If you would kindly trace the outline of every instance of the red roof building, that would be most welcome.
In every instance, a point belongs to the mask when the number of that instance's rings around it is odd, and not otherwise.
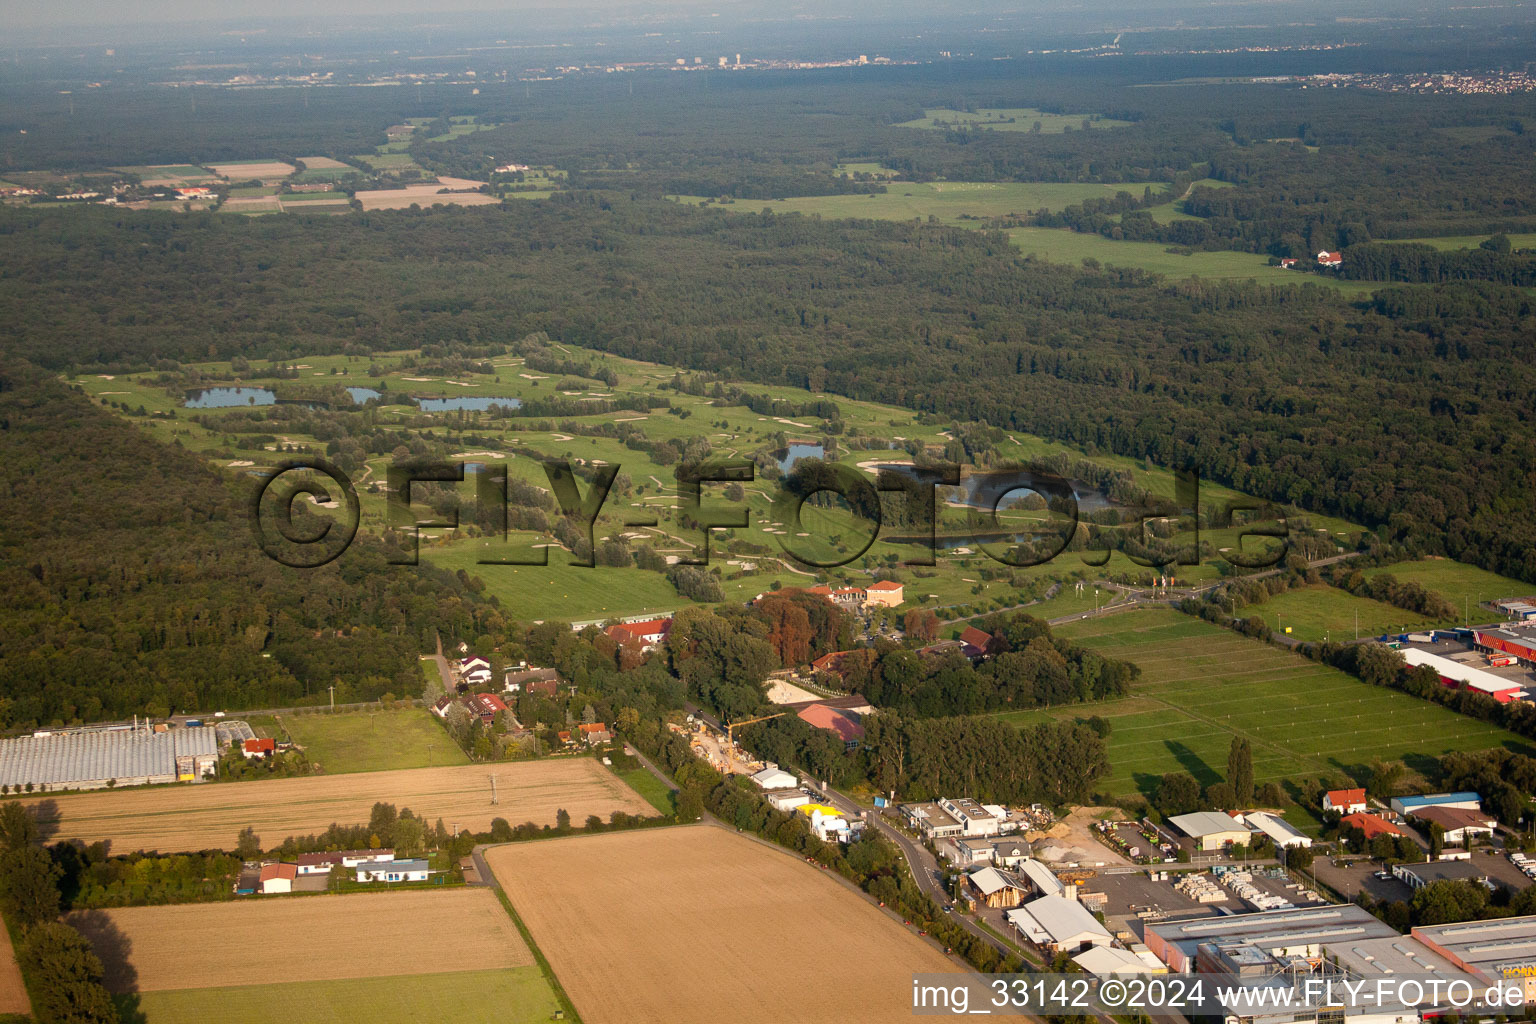
[[[849,651],[838,651],[826,654],[814,660],[811,667],[816,672],[825,672],[842,675],[842,664],[845,658],[853,652]]]
[[[493,694],[475,694],[466,699],[466,706],[486,724],[491,724],[496,714],[508,710],[506,705],[500,697]]]
[[[1323,798],[1323,810],[1332,811],[1342,814],[1350,814],[1367,811],[1366,791],[1362,788],[1328,791]]]
[[[825,729],[835,733],[846,743],[856,743],[864,734],[863,728],[852,716],[818,703],[805,708],[798,712],[798,717],[815,728]]]
[[[1346,830],[1351,828],[1360,830],[1368,842],[1381,835],[1394,835],[1401,836],[1407,834],[1396,825],[1374,814],[1358,812],[1346,816],[1341,819],[1341,828]]]
[[[967,626],[959,638],[963,645],[963,653],[974,660],[988,654],[994,641],[992,635],[974,626]]]
[[[270,738],[263,739],[248,739],[244,741],[242,751],[246,758],[257,758],[272,755],[275,751],[275,740]]]
[[[658,618],[632,623],[619,623],[608,627],[605,631],[608,636],[621,643],[627,640],[634,640],[640,643],[644,651],[652,650],[663,641],[670,631],[672,623],[672,618]]]
[[[1320,266],[1336,267],[1342,265],[1342,253],[1338,252],[1320,251],[1317,256],[1317,261]]]

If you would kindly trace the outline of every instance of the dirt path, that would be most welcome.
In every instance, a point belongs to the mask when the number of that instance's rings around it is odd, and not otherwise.
[[[10,940],[3,922],[0,922],[0,1014],[26,1015],[31,1013],[31,1006]]]

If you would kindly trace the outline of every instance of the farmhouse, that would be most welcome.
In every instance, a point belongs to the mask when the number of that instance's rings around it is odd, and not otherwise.
[[[1024,890],[1016,878],[992,866],[980,866],[967,873],[967,891],[986,906],[992,908],[1016,908],[1023,900]]]
[[[429,861],[422,859],[408,859],[370,862],[358,864],[355,868],[357,883],[382,882],[390,883],[427,880],[430,873]]]
[[[1335,812],[1345,815],[1366,811],[1368,806],[1366,800],[1365,790],[1361,788],[1330,791],[1323,796],[1323,810]]]
[[[1434,806],[1457,807],[1473,810],[1481,810],[1481,798],[1476,792],[1463,791],[1461,792],[1393,798],[1390,802],[1391,809],[1396,813],[1403,816],[1411,816],[1421,809]]]
[[[1480,811],[1457,807],[1432,806],[1419,809],[1413,812],[1413,818],[1424,823],[1425,827],[1437,825],[1443,829],[1445,841],[1451,844],[1459,844],[1469,837],[1494,835],[1495,818]]]
[[[1361,831],[1368,842],[1381,835],[1405,835],[1402,829],[1396,825],[1374,814],[1359,812],[1344,816],[1340,821],[1341,829],[1357,829]]]
[[[605,631],[608,636],[618,642],[633,641],[639,643],[643,652],[649,652],[655,649],[666,637],[671,630],[672,618],[655,618],[641,621],[617,623],[608,627]]]
[[[1054,895],[1042,897],[1006,913],[1004,918],[1023,938],[1052,953],[1061,952],[1076,953],[1090,947],[1111,945],[1113,937],[1095,917],[1079,903],[1064,896]]]
[[[41,732],[33,735],[0,740],[0,783],[19,791],[29,784],[37,791],[77,790],[196,781],[215,772],[219,754],[218,737],[214,726],[199,726],[158,732],[145,728]]]
[[[1317,255],[1317,261],[1318,265],[1326,267],[1338,267],[1342,265],[1342,253],[1338,252],[1325,251],[1320,251]]]
[[[242,750],[243,756],[248,759],[258,759],[273,755],[276,749],[275,740],[268,738],[264,739],[247,739],[243,741]]]
[[[1298,260],[1294,258],[1282,258],[1280,261],[1280,267],[1283,269],[1294,269],[1297,264]]]
[[[261,894],[288,893],[293,892],[293,882],[297,874],[297,865],[290,863],[272,863],[262,865],[259,876],[259,885]]]
[[[895,607],[903,603],[904,584],[894,581],[884,580],[872,584],[866,588],[865,602],[869,605],[875,605],[885,607]]]
[[[814,703],[798,712],[797,717],[814,727],[834,732],[847,744],[851,745],[856,743],[863,737],[864,729],[853,716],[820,703]]]
[[[1518,682],[1485,670],[1414,648],[1408,648],[1402,651],[1407,664],[1412,667],[1426,666],[1434,670],[1443,685],[1481,693],[1503,704],[1527,699],[1528,694]]]
[[[1200,811],[1171,817],[1167,821],[1195,841],[1197,849],[1204,851],[1220,850],[1227,845],[1247,845],[1250,832],[1226,814],[1210,811]]]

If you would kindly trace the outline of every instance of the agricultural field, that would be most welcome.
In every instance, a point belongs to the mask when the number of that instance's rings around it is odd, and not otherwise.
[[[346,164],[328,157],[318,156],[299,157],[307,170],[340,170],[344,171],[353,169]]]
[[[1091,198],[1111,198],[1123,190],[1139,196],[1147,186],[1143,184],[1108,185],[1067,183],[917,182],[892,181],[885,185],[887,192],[852,195],[814,196],[758,201],[744,199],[726,207],[744,212],[767,208],[777,212],[816,215],[826,218],[858,218],[902,221],[935,217],[949,226],[984,226],[977,221],[1046,209],[1055,211]],[[682,201],[709,204],[711,200],[692,197],[677,197]]]
[[[135,175],[140,178],[144,185],[184,187],[215,184],[219,180],[216,174],[211,173],[209,169],[197,165],[183,164],[179,165],[156,165],[122,166],[114,169]]]
[[[390,770],[468,764],[468,759],[428,711],[419,707],[366,712],[284,715],[274,718],[281,738],[287,738],[302,748],[310,761],[329,774]],[[429,661],[422,663],[436,676],[436,663]]]
[[[1261,604],[1238,610],[1244,615],[1257,615],[1280,634],[1289,629],[1292,638],[1304,641],[1341,641],[1453,625],[1457,623],[1431,620],[1386,603],[1358,596],[1324,584],[1295,589],[1270,598]]]
[[[3,921],[0,921],[0,1016],[9,1014],[24,1015],[30,1013],[31,1005],[23,981],[9,934]]]
[[[210,169],[222,177],[233,180],[284,178],[294,173],[296,169],[293,165],[277,161],[244,161],[214,164],[208,165]]]
[[[1206,280],[1251,280],[1280,285],[1310,283],[1327,285],[1348,294],[1369,294],[1382,286],[1379,282],[1349,281],[1325,275],[1300,275],[1269,266],[1267,256],[1231,251],[1195,251],[1185,255],[1160,242],[1116,241],[1100,235],[1046,227],[1022,227],[1008,230],[1009,238],[1024,253],[1050,262],[1078,264],[1087,259],[1094,259],[1105,265],[1131,267],[1165,275],[1173,280],[1196,277]]]
[[[1471,623],[1494,621],[1501,617],[1498,613],[1481,607],[1485,602],[1536,595],[1536,586],[1469,565],[1447,559],[1427,559],[1422,561],[1406,562],[1364,570],[1367,577],[1390,575],[1401,582],[1417,582],[1427,590],[1437,593],[1465,612]]]
[[[1400,759],[1421,772],[1431,759],[1452,751],[1503,747],[1530,752],[1531,743],[1509,732],[1392,690],[1369,686],[1344,673],[1166,608],[1136,610],[1059,625],[1056,632],[1103,654],[1135,662],[1143,671],[1130,696],[1119,700],[1008,714],[1007,719],[1021,725],[1052,717],[1102,716],[1113,725],[1107,746],[1113,772],[1096,785],[1108,795],[1150,794],[1162,774],[1183,770],[1207,785],[1224,776],[1231,737],[1242,734],[1252,741],[1256,780],[1260,783],[1334,773],[1356,773],[1377,759]]]
[[[650,816],[651,806],[593,758],[582,757],[242,782],[189,784],[131,790],[60,794],[31,800],[44,833],[52,838],[110,842],[116,854],[145,849],[166,852],[232,848],[239,830],[250,824],[267,847],[277,846],[285,837],[320,832],[331,824],[367,822],[374,802],[386,801],[411,810],[431,822],[440,817],[470,831],[488,831],[493,819],[554,825],[557,811],[565,808],[577,822],[594,813],[607,819],[613,811]],[[495,774],[497,803],[492,804],[491,775]]]
[[[910,979],[913,972],[958,973],[961,967],[837,880],[784,851],[719,828],[703,825],[514,844],[490,849],[485,857],[557,978],[587,1024],[679,1024],[728,1021],[739,1024],[886,1022],[910,1013]],[[572,879],[580,879],[580,898],[572,898]]]
[[[495,204],[501,201],[498,197],[477,192],[442,193],[444,184],[434,182],[427,184],[412,184],[401,189],[365,190],[355,192],[355,198],[361,203],[364,210],[406,209],[412,206],[455,205],[467,206]]]
[[[494,893],[482,887],[435,891],[408,891],[93,911],[70,915],[69,920],[93,942],[107,969],[107,984],[122,1005],[148,1024],[188,1024],[215,1019],[252,1024],[305,1020],[329,1024],[363,1019],[390,1024],[432,1019],[523,1024],[550,1019],[559,1004],[526,944]],[[237,933],[282,938],[257,944],[229,941]],[[384,936],[409,937],[409,941],[379,941]]]
[[[1038,122],[1040,134],[1060,134],[1068,131],[1083,130],[1086,121],[1093,130],[1128,127],[1130,122],[1106,118],[1096,114],[1082,114],[1066,115],[1046,113],[1032,108],[981,108],[969,112],[943,108],[925,110],[923,118],[901,123],[897,127],[939,130],[954,128],[1031,133]]]

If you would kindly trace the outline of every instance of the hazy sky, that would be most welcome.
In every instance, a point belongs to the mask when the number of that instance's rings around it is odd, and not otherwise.
[[[426,17],[461,12],[494,12],[511,15],[524,11],[581,9],[599,11],[638,7],[669,8],[692,11],[702,8],[739,6],[728,0],[668,0],[664,3],[636,3],[631,0],[449,0],[433,4],[422,0],[330,0],[320,5],[311,0],[264,0],[260,4],[227,0],[0,0],[0,27],[35,28],[97,24],[118,25],[188,21],[257,20],[296,17],[340,17],[413,14]]]

